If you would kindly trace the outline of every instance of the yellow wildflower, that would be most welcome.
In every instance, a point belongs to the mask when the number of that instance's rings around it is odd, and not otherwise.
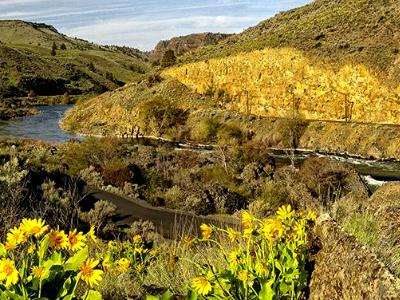
[[[268,275],[268,270],[264,264],[260,262],[257,262],[255,266],[255,270],[257,275],[261,276],[265,276]]]
[[[295,216],[295,212],[292,208],[290,204],[289,205],[280,207],[277,211],[276,215],[278,219],[283,220],[288,220]]]
[[[68,246],[70,250],[74,251],[78,251],[85,247],[86,238],[81,231],[79,234],[75,228],[74,230],[69,232],[68,237]]]
[[[308,211],[307,215],[307,219],[314,222],[316,221],[317,217],[315,213],[316,212],[311,211]]]
[[[228,236],[231,242],[235,241],[237,237],[237,231],[232,228],[228,228],[227,233],[228,231]]]
[[[27,239],[23,231],[20,229],[16,227],[12,228],[7,234],[7,241],[8,243],[16,246],[26,241]]]
[[[0,262],[0,281],[3,282],[5,281],[5,286],[9,287],[16,284],[18,282],[19,278],[19,274],[16,268],[15,267],[15,262],[9,259],[2,259]]]
[[[150,256],[154,257],[158,256],[159,252],[158,249],[152,249],[150,252]]]
[[[95,234],[95,227],[93,226],[92,225],[89,231],[86,235],[90,239],[95,243],[97,243],[97,236]]]
[[[229,256],[228,260],[231,266],[235,269],[237,268],[240,263],[241,259],[241,256],[239,252],[237,251],[232,251],[229,255]]]
[[[246,271],[241,271],[240,273],[239,271],[238,278],[239,280],[243,281],[247,281],[248,279],[248,272]]]
[[[144,249],[141,247],[139,246],[134,248],[134,252],[138,254],[144,253]]]
[[[123,273],[127,272],[129,269],[131,264],[129,260],[126,258],[122,258],[118,260],[117,263],[120,272]]]
[[[211,284],[206,278],[202,277],[197,277],[193,279],[192,282],[193,287],[197,293],[203,296],[205,296],[209,294],[211,292],[212,288]]]
[[[211,226],[206,224],[202,224],[200,227],[203,239],[207,240],[210,239],[213,230]]]
[[[63,232],[65,231],[58,231],[54,230],[49,233],[49,246],[55,248],[56,250],[60,250],[68,247],[68,236]]]
[[[21,230],[28,236],[32,236],[39,237],[45,233],[48,229],[48,225],[45,225],[45,221],[41,219],[23,219],[20,226]]]
[[[8,251],[11,251],[17,248],[17,243],[16,245],[15,241],[6,241],[5,245],[5,249]]]
[[[142,242],[142,237],[140,235],[136,235],[133,237],[133,241],[136,245],[137,244]]]
[[[108,254],[104,259],[102,263],[103,269],[104,271],[108,271],[110,269],[111,265],[110,257]]]
[[[86,282],[86,284],[90,286],[91,288],[98,285],[102,280],[102,274],[105,273],[101,270],[97,269],[94,268],[100,263],[98,262],[100,261],[89,258],[81,265],[79,275],[82,280]]]
[[[145,269],[145,267],[141,262],[138,266],[137,264],[136,271],[140,274],[141,272],[142,274]]]
[[[268,240],[272,241],[273,239],[277,239],[281,238],[284,232],[284,227],[281,221],[280,220],[272,219],[268,219],[263,222],[263,226],[261,230],[263,234]]]
[[[108,248],[111,249],[112,249],[116,248],[116,242],[114,241],[109,241],[107,245]]]
[[[36,245],[35,244],[31,244],[28,249],[27,252],[29,254],[31,254],[35,252],[36,250]]]
[[[242,223],[245,228],[245,229],[249,229],[253,228],[254,223],[254,219],[252,215],[246,211],[242,213]]]
[[[34,277],[38,279],[41,279],[43,276],[43,270],[42,268],[38,266],[33,266],[31,270]]]

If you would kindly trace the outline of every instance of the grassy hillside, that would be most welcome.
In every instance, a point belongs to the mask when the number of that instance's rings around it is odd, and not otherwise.
[[[189,62],[219,57],[224,57],[242,52],[249,52],[270,47],[276,48],[291,47],[302,51],[312,59],[342,65],[349,63],[361,63],[386,77],[386,82],[393,82],[397,85],[400,81],[398,61],[400,49],[400,2],[393,0],[317,0],[311,4],[279,14],[239,34],[222,41],[218,45],[201,48],[185,56],[184,61]]]
[[[153,135],[166,135],[174,138],[175,132],[177,126],[185,123],[190,112],[203,107],[212,107],[213,105],[207,98],[190,91],[187,87],[174,80],[162,80],[156,76],[150,76],[147,80],[142,82],[129,84],[114,91],[108,92],[89,100],[77,103],[72,110],[67,113],[62,123],[62,127],[67,130],[86,134],[107,135],[122,135],[126,134],[132,136],[138,131],[142,134]]]
[[[266,49],[223,58],[189,64],[167,70],[163,74],[179,81],[201,94],[212,93],[218,98],[222,95],[227,98],[225,108],[245,113],[271,117],[289,118],[293,117],[310,120],[348,121],[363,123],[399,124],[400,116],[400,87],[394,88],[389,88],[385,85],[364,66],[360,65],[350,65],[343,67],[338,71],[325,64],[316,65],[299,51],[289,48]]]
[[[52,27],[44,24],[37,24],[20,21],[0,21],[0,97],[25,96],[31,91],[39,95],[57,95],[66,93],[73,94],[98,93],[113,89],[127,82],[139,79],[150,69],[146,60],[145,55],[136,50],[130,50],[119,47],[104,47],[78,39],[70,38],[60,33]],[[53,44],[56,45],[55,53],[51,54]]]

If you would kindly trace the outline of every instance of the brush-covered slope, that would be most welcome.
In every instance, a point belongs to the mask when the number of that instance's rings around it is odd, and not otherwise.
[[[212,107],[212,103],[207,101],[207,97],[203,97],[191,91],[185,85],[173,80],[163,80],[157,76],[150,76],[148,80],[136,83],[131,83],[123,87],[113,91],[105,93],[97,97],[76,104],[71,110],[66,113],[61,125],[64,129],[78,133],[100,135],[136,136],[134,134],[140,134],[160,136],[175,136],[175,132],[170,132],[177,127],[185,123],[190,113],[197,109],[208,107]]]
[[[30,90],[40,95],[54,95],[67,93],[72,94],[81,94],[93,92],[97,93],[116,88],[124,83],[141,78],[150,68],[144,55],[137,51],[129,51],[123,48],[101,46],[81,40],[68,37],[60,33],[52,26],[21,21],[0,21],[0,97],[25,96]],[[55,54],[51,51],[54,43],[56,47]]]
[[[299,118],[311,120],[350,121],[365,123],[400,124],[400,65],[400,2],[388,0],[318,0],[309,5],[280,14],[222,42],[215,46],[202,48],[185,57],[186,61],[204,60],[172,68],[164,72],[164,76],[169,76],[185,84],[200,93],[213,93],[226,95],[231,98],[226,108],[268,117]]]
[[[311,4],[285,12],[279,14],[274,17],[260,23],[256,26],[222,41],[216,46],[203,47],[182,58],[186,62],[190,62],[235,54],[268,48],[274,48],[291,47],[302,51],[312,59],[343,65],[350,63],[363,64],[384,76],[387,82],[400,83],[400,68],[398,62],[400,50],[400,2],[396,0],[316,0]]]

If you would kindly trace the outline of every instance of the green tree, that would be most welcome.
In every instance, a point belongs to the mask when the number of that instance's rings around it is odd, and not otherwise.
[[[176,57],[174,51],[172,50],[167,50],[164,54],[161,60],[161,67],[165,68],[170,66],[174,65],[176,61]]]
[[[51,54],[52,56],[56,56],[56,54],[57,46],[55,42],[53,42],[51,50]]]

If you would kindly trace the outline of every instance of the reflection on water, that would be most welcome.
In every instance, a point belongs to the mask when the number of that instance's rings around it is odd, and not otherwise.
[[[72,107],[71,105],[58,105],[54,106],[40,106],[36,108],[42,112],[40,114],[7,121],[0,121],[0,136],[25,138],[38,140],[42,140],[54,142],[64,142],[72,138],[77,138],[77,136],[62,130],[59,126],[59,122],[66,110]]]

